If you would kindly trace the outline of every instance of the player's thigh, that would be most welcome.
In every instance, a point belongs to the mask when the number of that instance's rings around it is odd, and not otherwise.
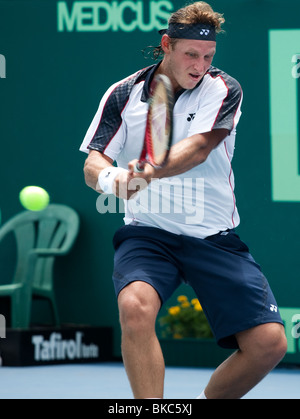
[[[154,231],[149,228],[141,229],[143,228],[134,229],[127,227],[120,232],[115,250],[113,281],[117,298],[124,289],[124,295],[128,300],[129,296],[140,304],[148,304],[149,298],[158,295],[162,305],[169,298],[180,284],[180,274],[167,242],[163,242],[163,238],[159,231]],[[139,292],[140,288],[145,288],[143,283],[148,284],[148,288],[149,292]],[[135,283],[136,285],[128,286]]]
[[[236,338],[237,333],[251,329],[262,324],[271,323],[283,324],[276,301],[268,282],[258,265],[250,254],[248,248],[232,230],[225,235],[219,234],[211,237],[207,240],[189,240],[186,245],[189,246],[186,267],[189,271],[188,282],[194,289],[206,314],[219,345],[230,348],[239,348]]]

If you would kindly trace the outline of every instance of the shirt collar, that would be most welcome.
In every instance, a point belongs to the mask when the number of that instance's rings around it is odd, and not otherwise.
[[[142,102],[147,102],[149,98],[150,92],[150,87],[155,73],[162,61],[160,61],[160,62],[156,64],[149,68],[149,70],[145,78],[142,94],[141,99]],[[184,93],[186,89],[182,89],[176,93],[175,96],[175,103],[179,96],[183,93]],[[200,86],[201,82],[202,83],[205,76],[203,76],[203,77],[195,87],[193,90]]]
[[[160,62],[152,66],[146,76],[144,83],[141,99],[142,102],[147,102],[149,98],[150,92],[150,88],[152,80],[153,80],[154,74],[160,65],[162,61],[160,61]]]

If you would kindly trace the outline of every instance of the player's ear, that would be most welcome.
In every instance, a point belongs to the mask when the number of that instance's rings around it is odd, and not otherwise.
[[[165,54],[166,54],[170,53],[171,49],[171,45],[170,38],[167,34],[164,34],[161,40],[161,46]]]

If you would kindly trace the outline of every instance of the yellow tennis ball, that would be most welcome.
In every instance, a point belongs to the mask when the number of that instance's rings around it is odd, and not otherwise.
[[[21,203],[25,209],[32,211],[40,211],[44,209],[48,206],[50,199],[49,195],[46,190],[40,187],[36,186],[27,186],[21,190],[19,197]]]

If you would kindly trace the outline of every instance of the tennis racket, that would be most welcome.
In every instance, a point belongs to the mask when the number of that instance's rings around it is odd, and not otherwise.
[[[173,112],[174,102],[173,91],[170,79],[164,75],[157,75],[154,79],[151,85],[151,91],[148,103],[149,105],[143,149],[141,153],[139,161],[136,165],[135,172],[142,172],[146,163],[150,164],[156,168],[161,168],[166,162],[168,158],[169,152],[172,142],[173,120]]]

